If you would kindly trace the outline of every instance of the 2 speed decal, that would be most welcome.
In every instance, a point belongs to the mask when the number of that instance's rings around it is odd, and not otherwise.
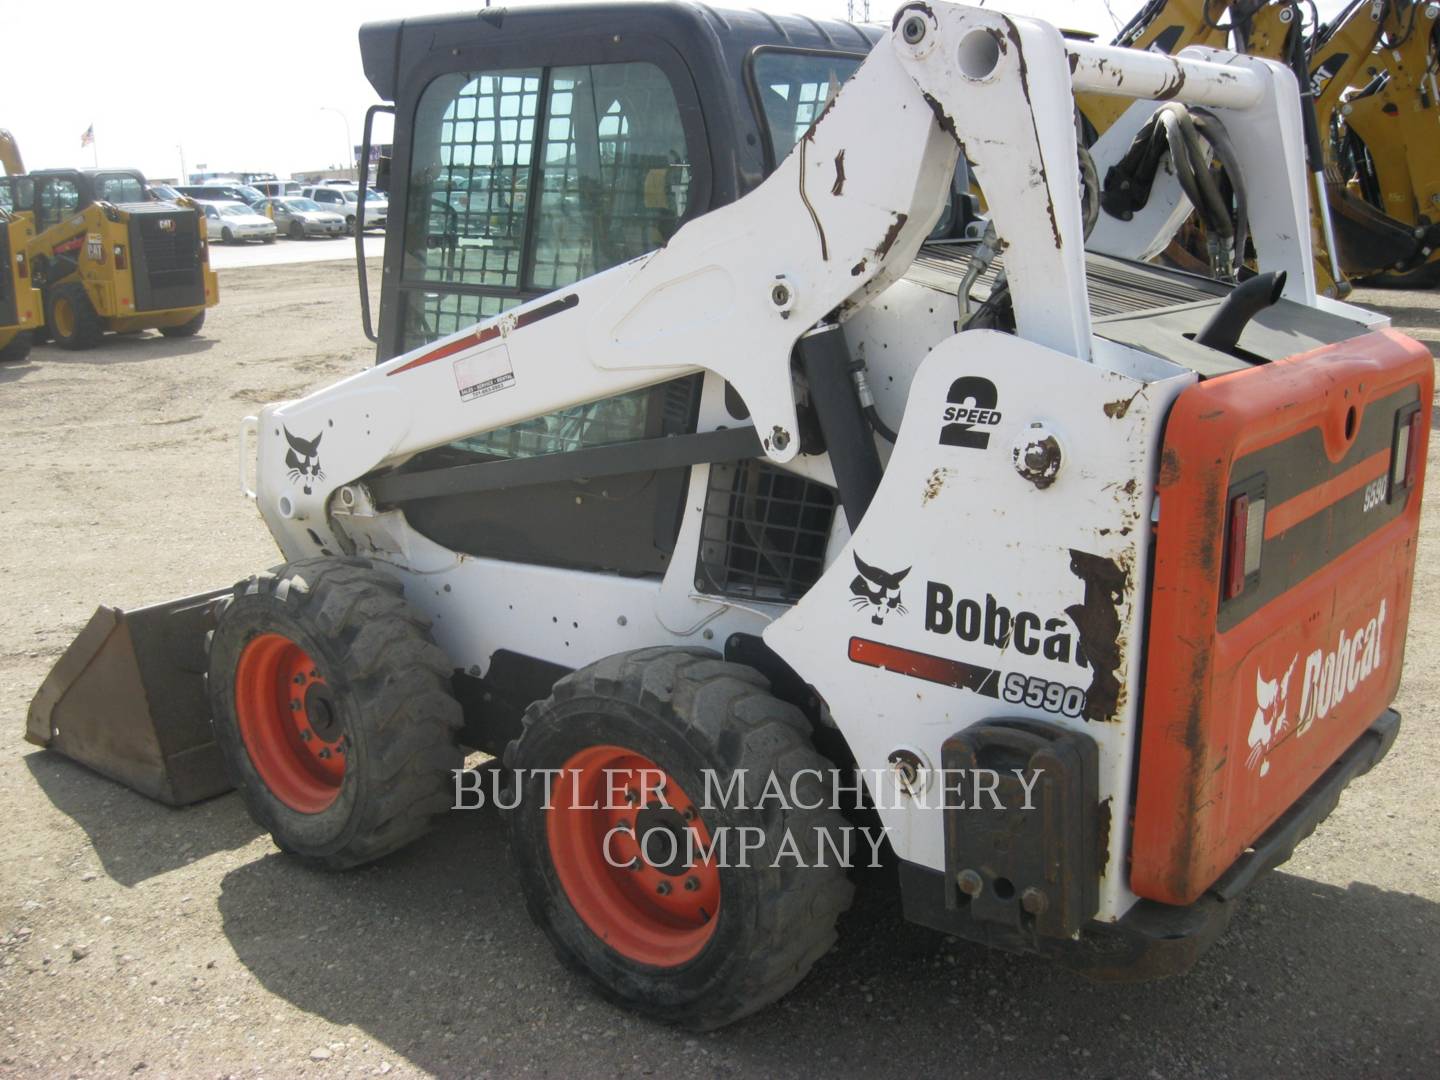
[[[991,433],[1003,416],[997,407],[999,399],[998,392],[993,382],[980,376],[965,376],[953,381],[946,396],[947,403],[942,414],[943,423],[939,438],[940,445],[978,449],[988,448]]]

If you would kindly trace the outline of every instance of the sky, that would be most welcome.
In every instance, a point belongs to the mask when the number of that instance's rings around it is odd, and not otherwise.
[[[113,0],[66,0],[64,24],[73,28],[60,51],[54,10],[47,5],[3,0],[7,9],[0,23],[8,40],[0,76],[0,126],[13,131],[29,168],[102,165],[138,167],[152,178],[179,176],[182,157],[190,172],[208,169],[290,172],[348,164],[349,146],[360,142],[365,110],[378,101],[361,70],[356,34],[361,23],[424,14],[475,10],[484,0],[348,0],[298,7],[270,4],[247,7],[215,4],[151,6],[141,18],[118,15]],[[988,0],[988,6],[1043,17],[1069,28],[1091,30],[1107,41],[1143,0]],[[714,4],[844,18],[847,0],[753,0],[749,3],[713,0]],[[871,20],[885,22],[899,5],[898,0],[870,0]],[[93,124],[96,146],[81,148],[81,135]],[[1341,0],[1321,0],[1322,15]]]

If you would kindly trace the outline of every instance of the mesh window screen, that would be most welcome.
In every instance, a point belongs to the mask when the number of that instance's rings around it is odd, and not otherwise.
[[[477,75],[458,74],[440,77],[426,89],[417,112],[410,193],[407,206],[406,276],[436,282],[519,288],[525,237],[525,208],[535,144],[541,72],[533,69]]]
[[[544,289],[559,287],[659,247],[673,234],[688,202],[689,162],[678,106],[667,77],[653,64],[639,62],[554,69],[550,82],[531,285]]]
[[[797,601],[821,576],[836,506],[835,494],[830,488],[784,471],[757,459],[730,465],[712,465],[703,520],[696,586],[703,591],[729,596],[784,602]]]

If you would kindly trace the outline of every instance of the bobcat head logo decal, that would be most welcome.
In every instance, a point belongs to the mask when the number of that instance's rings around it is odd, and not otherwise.
[[[903,605],[900,589],[901,583],[910,572],[911,566],[896,572],[887,572],[867,564],[856,554],[854,560],[859,573],[851,582],[851,604],[858,610],[869,610],[872,624],[883,625],[886,614],[891,610],[903,615],[908,609]]]
[[[1247,740],[1249,751],[1246,759],[1247,767],[1254,768],[1259,763],[1261,777],[1269,773],[1269,763],[1266,757],[1278,738],[1290,725],[1288,714],[1288,689],[1298,658],[1298,653],[1283,674],[1267,681],[1257,667],[1256,678],[1256,694],[1257,706]]]
[[[289,446],[285,461],[291,481],[302,481],[304,494],[312,494],[311,482],[325,479],[325,475],[318,460],[318,447],[323,435],[323,431],[311,440],[301,439],[289,432],[288,428],[284,428],[284,433]]]

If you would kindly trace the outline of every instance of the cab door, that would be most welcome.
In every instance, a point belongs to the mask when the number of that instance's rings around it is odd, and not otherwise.
[[[636,34],[621,46],[601,49],[594,37],[505,49],[503,57],[481,49],[437,59],[432,69],[416,73],[398,100],[390,202],[397,212],[387,234],[386,289],[382,300],[379,359],[386,359],[662,245],[686,218],[704,211],[710,167],[691,74],[673,48],[659,39]]]

